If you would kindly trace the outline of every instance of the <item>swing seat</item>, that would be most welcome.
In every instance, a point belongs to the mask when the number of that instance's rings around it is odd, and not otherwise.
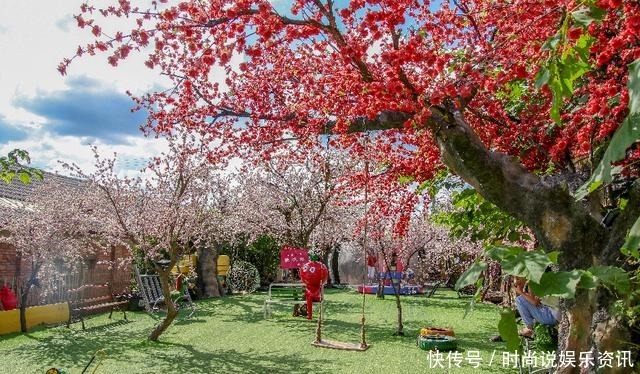
[[[355,351],[364,351],[368,349],[372,345],[365,345],[363,346],[359,343],[353,343],[341,342],[329,340],[324,340],[324,339],[316,342],[312,342],[312,346],[313,345],[317,347],[333,349]]]

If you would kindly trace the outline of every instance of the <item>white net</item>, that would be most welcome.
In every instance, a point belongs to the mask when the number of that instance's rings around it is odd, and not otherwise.
[[[260,278],[259,273],[256,267],[250,263],[245,261],[235,261],[231,267],[227,276],[227,282],[230,288],[233,293],[250,293],[255,291],[260,286]]]

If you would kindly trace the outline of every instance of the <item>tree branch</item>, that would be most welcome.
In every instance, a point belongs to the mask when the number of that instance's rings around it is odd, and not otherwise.
[[[482,196],[527,225],[533,230],[546,248],[570,252],[575,248],[581,248],[577,241],[584,240],[584,235],[588,236],[593,243],[601,242],[605,236],[605,231],[583,206],[580,202],[575,202],[567,188],[560,184],[546,181],[524,169],[517,159],[500,152],[491,151],[483,144],[475,132],[467,123],[459,111],[437,107],[431,107],[432,113],[426,124],[435,135],[444,164],[476,189]],[[406,113],[396,112],[383,112],[373,120],[363,118],[352,121],[351,131],[378,130],[400,128],[410,115]],[[573,267],[582,267],[584,258],[579,256],[564,259],[573,263]]]

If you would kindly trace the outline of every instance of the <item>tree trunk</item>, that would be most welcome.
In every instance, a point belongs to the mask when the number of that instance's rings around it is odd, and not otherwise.
[[[27,333],[26,312],[27,302],[31,287],[31,282],[28,280],[27,284],[22,287],[20,294],[20,306],[19,310],[21,331],[23,333]]]
[[[21,332],[25,333],[27,332],[26,315],[26,309],[29,295],[32,287],[38,284],[37,278],[41,264],[37,262],[32,262],[31,271],[30,275],[26,283],[22,288],[20,294],[20,318]]]
[[[384,289],[384,280],[381,278],[379,278],[378,281],[378,286],[376,294],[376,298],[379,299],[383,299],[385,298]]]
[[[385,281],[378,273],[378,286],[376,294],[376,298],[379,299],[383,299],[385,298],[384,289],[384,281]],[[379,252],[378,258],[382,260],[384,263],[384,265],[387,270],[385,273],[388,277],[389,275],[389,266],[387,258],[385,253],[383,250]]]
[[[202,285],[202,289],[204,297],[220,297],[221,295],[219,283],[217,280],[217,251],[209,248],[198,249],[198,277]]]
[[[489,268],[483,272],[485,281],[483,285],[483,286],[480,297],[481,302],[485,302],[487,300],[487,296],[489,292],[492,288],[495,282],[495,277],[490,276],[491,272],[491,265],[489,265]]]
[[[331,259],[331,271],[333,279],[333,283],[337,285],[341,283],[340,279],[339,270],[339,260],[340,246],[338,245],[333,246],[333,247]]]
[[[559,351],[574,355],[576,362],[576,367],[571,366],[559,367],[556,373],[595,373],[598,366],[598,356],[604,352],[629,351],[627,344],[631,341],[629,328],[618,318],[611,314],[613,304],[616,299],[607,289],[601,288],[595,291],[578,288],[574,299],[566,299],[561,301],[561,319],[559,327]],[[582,225],[580,218],[572,217],[566,221],[571,228],[571,232],[559,247],[564,254],[559,257],[560,270],[584,269],[597,265],[620,265],[617,261],[607,258],[611,249],[617,254],[622,243],[616,243],[615,227],[603,232],[601,237],[595,238]],[[590,351],[596,366],[585,370],[578,367],[580,355]],[[603,373],[631,373],[632,369],[629,364],[618,366],[615,357],[612,363],[613,368],[605,369]],[[564,247],[567,242],[571,243],[572,248]],[[574,249],[579,247],[580,251]]]
[[[331,248],[329,247],[325,247],[322,252],[322,254],[320,258],[320,261],[324,264],[327,269],[329,269],[329,255],[331,252]],[[328,277],[325,287],[329,288],[333,288],[332,278]]]
[[[458,112],[447,121],[451,126],[444,128],[438,136],[445,163],[474,187],[484,197],[523,222],[533,231],[544,249],[560,251],[559,262],[560,270],[586,269],[595,265],[607,265],[620,266],[620,249],[627,231],[640,212],[640,185],[637,181],[629,196],[627,207],[608,228],[600,223],[598,212],[591,212],[589,206],[575,200],[564,184],[547,182],[528,172],[514,159],[503,154],[487,150]],[[613,339],[612,335],[629,337],[629,332],[617,327],[604,331],[601,337],[597,337],[595,329],[599,325],[596,311],[607,313],[611,308],[611,298],[601,297],[596,298],[588,291],[579,288],[574,299],[561,302],[562,322],[559,328],[559,350],[573,352],[577,363],[582,352],[603,352],[602,342],[609,342],[613,352],[624,349],[625,339]],[[580,372],[580,367],[558,368],[559,373]],[[626,368],[619,368],[620,372],[624,372]]]
[[[404,336],[403,327],[403,314],[400,296],[400,283],[395,284],[392,279],[392,287],[393,287],[396,304],[397,312],[397,329],[394,335],[400,336]]]
[[[380,254],[387,270],[386,272],[390,279],[395,298],[397,310],[397,327],[396,332],[393,334],[399,336],[404,336],[403,327],[403,321],[402,308],[400,296],[400,279],[395,283],[392,272],[396,272],[396,268],[397,264],[393,255],[392,258],[391,263],[390,263],[385,251],[383,249]],[[378,297],[380,298],[384,298],[384,287],[383,280],[379,278]]]
[[[169,278],[170,270],[161,270],[156,267],[158,271],[162,290],[166,308],[167,308],[167,314],[165,318],[154,329],[149,335],[148,340],[153,341],[157,341],[162,333],[171,325],[178,313],[176,308],[171,297],[171,290],[169,284]],[[171,265],[168,269],[172,269]]]
[[[630,351],[628,344],[632,341],[629,329],[621,320],[610,312],[614,299],[609,295],[605,297],[606,290],[601,290],[598,297],[594,291],[579,289],[575,299],[563,300],[562,305],[563,314],[560,322],[559,335],[559,344],[558,349],[567,356],[567,352],[575,357],[576,367],[569,366],[557,368],[556,373],[568,374],[579,373],[596,373],[600,356],[605,352],[611,352],[615,355],[620,351]],[[632,373],[634,369],[630,366],[632,361],[618,365],[618,360],[614,357],[611,363],[612,368],[605,368],[597,373]],[[586,371],[578,367],[579,357],[589,351],[594,360],[595,366]]]

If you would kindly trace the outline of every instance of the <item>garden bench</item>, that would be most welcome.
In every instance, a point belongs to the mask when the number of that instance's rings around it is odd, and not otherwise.
[[[138,284],[139,291],[144,302],[145,307],[146,311],[150,313],[156,310],[158,304],[164,301],[160,280],[158,275],[137,274]]]
[[[114,310],[122,310],[124,314],[124,320],[127,320],[126,312],[127,300],[118,301],[113,298],[108,284],[100,285],[87,284],[68,291],[69,318],[67,324],[68,328],[73,321],[81,320],[83,331],[85,328],[84,320],[86,316],[103,312],[110,311],[109,317],[110,319]]]
[[[151,274],[137,274],[139,292],[141,294],[147,313],[154,313],[160,310],[159,306],[166,302],[163,294],[159,275]],[[174,305],[179,309],[182,303],[186,303],[190,307],[191,311],[187,318],[192,317],[196,310],[196,307],[192,300],[190,293],[184,282],[182,287],[179,291],[180,295],[174,300]]]
[[[302,305],[307,304],[304,296],[305,286],[303,283],[271,283],[269,287],[267,299],[265,300],[263,310],[265,319],[269,318],[271,314],[271,304],[277,304]]]

